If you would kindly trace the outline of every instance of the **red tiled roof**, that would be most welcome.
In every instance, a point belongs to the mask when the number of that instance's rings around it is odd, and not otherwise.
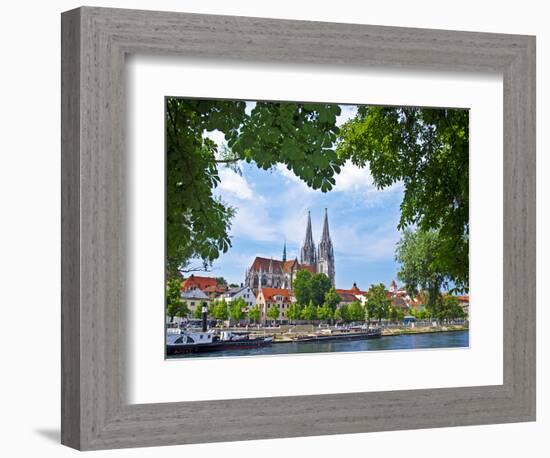
[[[300,265],[295,258],[294,260],[290,260],[283,262],[282,263],[282,268],[283,272],[288,273],[290,273],[293,269],[296,270]]]
[[[360,290],[357,286],[355,282],[351,289],[336,289],[336,291],[339,295],[344,294],[363,295],[364,295],[368,292]]]
[[[253,262],[251,268],[253,271],[257,271],[261,270],[264,271],[268,271],[270,263],[271,263],[273,271],[281,271],[282,269],[283,262],[279,260],[259,257],[256,257]]]
[[[297,270],[306,269],[315,274],[315,266],[301,265],[296,259],[292,260],[284,261],[279,260],[260,257],[256,257],[250,267],[252,271],[259,271],[261,270],[265,272],[269,271],[270,263],[272,267],[273,272],[280,273],[280,272],[289,273],[293,270]]]
[[[354,294],[346,292],[339,292],[337,291],[341,299],[341,302],[354,302],[358,300],[356,296]]]
[[[192,275],[182,282],[181,289],[183,291],[187,291],[191,289],[200,289],[204,291],[207,287],[217,286],[217,282],[216,278],[210,277],[205,277]]]
[[[264,287],[260,289],[265,301],[267,302],[271,300],[275,300],[272,298],[277,295],[282,296],[284,302],[290,301],[291,291],[286,289]]]
[[[461,302],[469,302],[469,295],[464,295],[460,296],[457,296],[457,299]]]
[[[223,293],[227,291],[227,287],[222,285],[210,285],[203,289],[204,292],[209,293],[213,292],[216,293]]]

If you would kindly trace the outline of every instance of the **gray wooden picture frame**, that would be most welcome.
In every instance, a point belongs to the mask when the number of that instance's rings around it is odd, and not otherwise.
[[[535,420],[535,37],[526,36],[266,19],[85,7],[62,13],[62,443],[80,450],[289,437],[526,421]],[[127,404],[126,388],[124,315],[127,305],[126,177],[125,122],[125,55],[135,53],[299,63],[392,67],[502,73],[504,80],[504,300],[503,385],[356,393],[134,405]]]

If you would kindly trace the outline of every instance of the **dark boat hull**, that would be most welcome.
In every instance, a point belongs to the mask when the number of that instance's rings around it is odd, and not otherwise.
[[[377,338],[381,337],[381,332],[379,331],[374,332],[361,332],[342,334],[323,335],[315,336],[309,336],[295,339],[295,342],[328,342],[339,341],[360,340]]]
[[[222,342],[224,341],[218,341],[210,343],[196,344],[170,344],[166,346],[167,351],[167,355],[183,354],[205,352],[213,352],[229,350],[256,349],[272,345],[272,340],[254,339],[250,340],[232,341]]]

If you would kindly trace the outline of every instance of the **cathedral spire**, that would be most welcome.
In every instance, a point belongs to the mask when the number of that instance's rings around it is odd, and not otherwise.
[[[327,208],[325,208],[325,212],[323,228],[321,242],[328,242],[330,241],[330,237],[328,219],[328,215]]]
[[[330,236],[328,218],[328,212],[325,207],[325,213],[322,236],[318,249],[317,260],[317,271],[326,275],[330,279],[332,284],[335,285],[335,271],[334,250]]]
[[[308,211],[308,218],[307,222],[306,233],[303,245],[301,251],[301,263],[314,266],[316,265],[316,251],[312,233],[311,218],[310,211]]]
[[[309,210],[308,213],[308,218],[307,223],[306,234],[304,244],[304,246],[310,243],[310,242],[313,243],[313,239],[311,221],[311,215]]]
[[[285,262],[286,262],[287,255],[286,244],[286,239],[284,242],[283,254],[282,257],[282,261]]]

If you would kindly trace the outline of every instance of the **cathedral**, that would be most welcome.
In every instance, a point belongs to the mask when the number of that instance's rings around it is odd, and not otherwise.
[[[330,279],[332,284],[335,285],[335,265],[333,245],[330,236],[327,210],[325,209],[323,228],[320,243],[316,247],[313,238],[310,213],[308,211],[308,217],[305,238],[300,253],[300,259],[287,260],[285,243],[283,250],[282,260],[271,259],[259,257],[255,258],[252,264],[245,274],[245,285],[257,292],[259,288],[264,287],[287,289],[291,289],[296,274],[299,270],[306,269],[313,273],[324,273]]]

